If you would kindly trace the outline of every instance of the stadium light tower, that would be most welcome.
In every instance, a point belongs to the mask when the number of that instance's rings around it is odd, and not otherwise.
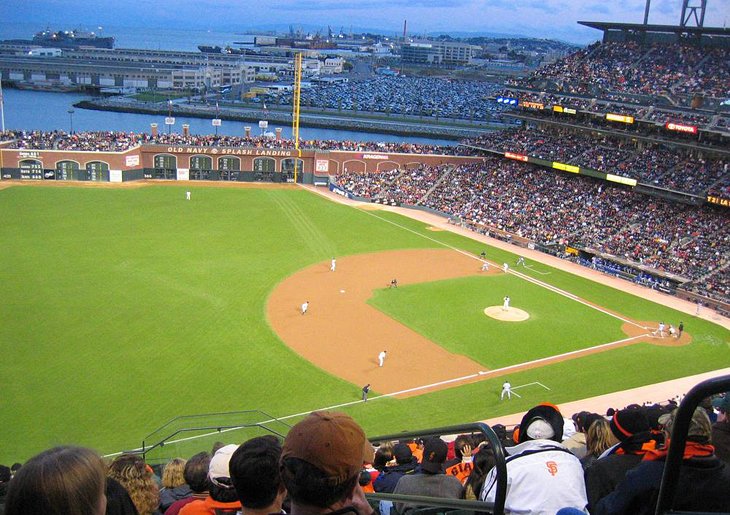
[[[696,27],[704,27],[704,18],[707,4],[707,0],[683,0],[682,4],[681,23],[680,22],[681,27],[687,27],[693,17],[695,24]]]

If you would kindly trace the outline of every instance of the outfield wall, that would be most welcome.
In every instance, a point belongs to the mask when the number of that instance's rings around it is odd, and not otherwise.
[[[295,182],[309,184],[327,182],[329,176],[345,171],[371,173],[399,169],[409,169],[422,165],[437,166],[447,164],[457,165],[481,161],[482,158],[424,154],[313,150],[301,150],[280,148],[164,145],[142,145],[123,152],[103,152],[72,150],[56,150],[0,149],[0,175],[3,180],[50,180],[112,182],[124,182],[145,179],[180,180],[202,180],[244,182],[272,182],[276,183]]]

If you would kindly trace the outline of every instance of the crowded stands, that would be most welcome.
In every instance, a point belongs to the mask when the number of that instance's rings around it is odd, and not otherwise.
[[[681,396],[660,402],[642,401],[621,408],[607,407],[605,415],[585,410],[570,414],[547,402],[528,409],[517,426],[492,425],[493,437],[481,432],[370,442],[357,422],[344,413],[321,411],[308,414],[282,440],[275,435],[256,436],[239,445],[216,442],[211,452],[200,452],[188,459],[176,458],[152,468],[140,454],[124,453],[107,462],[90,449],[68,446],[50,448],[14,469],[0,464],[0,507],[6,515],[93,514],[185,515],[231,513],[250,515],[277,513],[300,515],[331,512],[343,507],[359,515],[412,515],[429,506],[421,498],[480,500],[495,505],[499,472],[498,460],[505,459],[507,489],[504,504],[504,513],[554,513],[564,509],[576,510],[563,513],[653,513],[664,466],[670,448]],[[730,478],[730,391],[703,399],[692,413],[687,431],[680,488],[673,504],[677,510],[730,511],[730,498],[726,493]],[[393,502],[382,497],[368,498],[367,493],[418,496]]]
[[[369,174],[341,173],[335,177],[335,182],[359,197],[423,206],[459,219],[467,226],[479,232],[501,231],[526,239],[545,247],[569,245],[611,255],[635,265],[678,276],[691,282],[686,286],[726,301],[730,298],[726,268],[730,254],[730,235],[724,208],[695,207],[637,194],[628,189],[586,177],[563,175],[550,170],[490,156],[480,163],[456,167],[422,168],[402,172],[394,171]],[[413,188],[425,176],[433,186],[422,195],[423,188]]]

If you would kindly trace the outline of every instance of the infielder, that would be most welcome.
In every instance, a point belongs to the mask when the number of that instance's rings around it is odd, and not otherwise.
[[[191,200],[191,193],[190,191],[186,191],[186,200]]]
[[[301,314],[303,315],[307,312],[309,304],[309,301],[305,301],[301,306]]]
[[[506,274],[508,272],[509,268],[509,267],[508,263],[504,262],[506,263],[503,263],[503,270]]]
[[[489,266],[488,262],[485,261],[482,265],[481,267],[481,271],[487,271],[489,270]]]
[[[387,351],[385,349],[378,354],[379,367],[383,367],[384,363],[384,361],[387,355]]]
[[[508,399],[511,400],[511,385],[509,381],[505,381],[503,384],[501,393],[500,400],[503,400],[505,395],[507,395]]]
[[[336,268],[336,259],[333,257],[331,260],[331,262],[330,271],[335,272]]]
[[[510,298],[509,296],[505,296],[503,300],[503,306],[502,310],[504,311],[508,311],[509,310]]]

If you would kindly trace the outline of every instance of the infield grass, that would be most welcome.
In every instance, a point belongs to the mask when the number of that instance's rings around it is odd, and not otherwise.
[[[268,327],[265,317],[266,299],[277,283],[303,267],[338,256],[392,249],[453,246],[478,255],[485,245],[451,233],[428,232],[424,224],[390,213],[368,212],[335,204],[303,190],[213,188],[192,184],[115,189],[27,186],[0,189],[0,355],[0,463],[22,461],[46,447],[62,443],[85,444],[106,453],[137,447],[147,434],[177,415],[259,409],[277,417],[358,400],[360,388],[323,372],[288,349]],[[729,366],[728,330],[535,262],[536,277],[638,320],[683,321],[696,340],[689,346],[675,348],[637,345],[513,374],[512,385],[541,381],[553,390],[523,390],[525,396],[508,405],[498,401],[500,377],[403,400],[383,399],[345,408],[372,434],[476,420],[528,408],[540,401],[562,402]],[[439,343],[494,367],[620,338],[616,321],[511,277],[471,278],[403,288],[404,304],[383,307]],[[479,311],[489,303],[499,304],[506,293],[535,317],[510,332],[495,329]],[[517,256],[490,247],[489,259],[513,263]],[[429,313],[433,320],[413,314],[412,309]],[[192,191],[192,201],[184,201],[186,189]],[[206,439],[199,449],[211,447]]]

